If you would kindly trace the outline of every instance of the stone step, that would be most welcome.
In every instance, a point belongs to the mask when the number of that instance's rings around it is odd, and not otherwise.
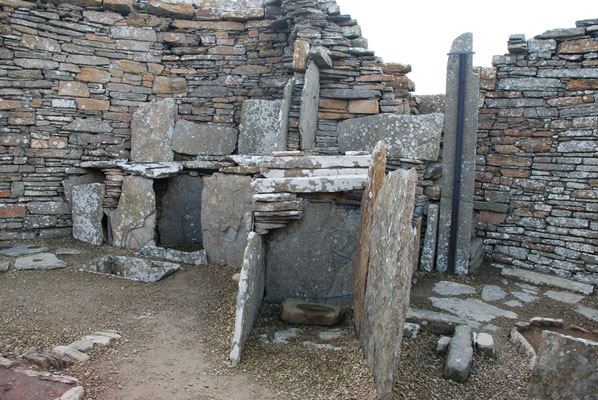
[[[564,278],[521,269],[503,268],[500,272],[502,276],[513,279],[540,286],[546,286],[558,288],[580,293],[585,295],[589,295],[593,293],[594,289],[592,285],[574,281]]]

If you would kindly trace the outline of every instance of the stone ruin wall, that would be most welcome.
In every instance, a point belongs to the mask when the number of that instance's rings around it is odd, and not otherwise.
[[[552,30],[526,41],[523,35],[511,35],[508,46],[509,54],[493,57],[494,68],[481,69],[481,98],[483,104],[480,110],[477,156],[477,171],[474,204],[477,234],[484,238],[485,251],[497,267],[508,265],[548,272],[592,284],[598,283],[598,19],[578,21],[575,28]]]
[[[130,159],[130,119],[139,106],[155,99],[172,98],[176,99],[176,118],[199,124],[211,124],[238,129],[243,101],[247,99],[281,99],[286,83],[295,76],[287,149],[299,148],[298,118],[304,71],[293,63],[297,40],[328,49],[334,68],[320,70],[321,94],[314,151],[330,154],[339,153],[335,135],[337,121],[378,113],[409,113],[409,92],[414,85],[405,75],[411,68],[400,64],[385,65],[369,50],[356,21],[342,14],[334,1],[296,0],[275,1],[247,0],[241,3],[231,0],[201,1],[196,4],[124,0],[71,0],[59,3],[4,0],[0,17],[0,241],[71,235],[71,213],[61,182],[67,178],[92,172],[79,167],[80,161]],[[104,168],[106,189],[104,207],[109,210],[117,206],[124,172],[116,168]],[[175,160],[193,159],[192,155],[176,153]]]

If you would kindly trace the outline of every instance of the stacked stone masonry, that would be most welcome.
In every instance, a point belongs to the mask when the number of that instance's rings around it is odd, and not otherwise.
[[[207,126],[227,135],[238,133],[243,102],[247,99],[282,100],[285,86],[294,76],[289,124],[288,149],[298,148],[299,105],[305,71],[297,64],[319,63],[320,87],[316,132],[313,151],[338,155],[336,128],[337,121],[379,113],[409,113],[409,92],[414,85],[406,76],[411,66],[384,63],[369,50],[356,21],[342,14],[334,1],[296,0],[273,1],[249,0],[240,2],[229,0],[170,3],[161,1],[105,0],[81,0],[28,2],[16,0],[4,0],[0,17],[0,240],[28,239],[71,235],[71,208],[61,182],[93,171],[81,167],[81,161],[131,160],[131,117],[140,106],[157,99],[174,98],[176,125],[197,124],[199,132]],[[105,186],[104,209],[109,210],[117,207],[125,172],[119,166],[107,164],[102,170]],[[174,156],[175,161],[194,161],[194,154],[182,153],[190,146],[176,145]],[[213,156],[237,152],[235,141]],[[308,51],[308,57],[301,60],[301,49]]]
[[[578,21],[575,28],[550,30],[527,41],[523,35],[512,35],[509,40],[509,54],[493,57],[494,68],[479,69],[482,105],[479,116],[475,200],[475,210],[478,235],[484,237],[485,252],[491,255],[492,263],[500,267],[507,265],[546,272],[592,284],[598,283],[598,19]]]

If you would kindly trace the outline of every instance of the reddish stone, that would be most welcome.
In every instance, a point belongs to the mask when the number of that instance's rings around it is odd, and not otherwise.
[[[371,99],[373,100],[353,100],[349,101],[349,112],[357,114],[377,114],[379,111],[379,104],[377,100]]]
[[[16,109],[21,108],[21,101],[17,100],[14,100],[0,99],[0,110]]]
[[[527,167],[531,166],[532,162],[530,158],[514,156],[506,155],[491,154],[486,156],[487,163],[490,165],[499,166],[506,166]]]
[[[79,110],[90,111],[107,111],[110,107],[110,102],[105,100],[89,99],[80,98],[76,98],[75,101]]]
[[[594,52],[598,51],[598,43],[595,39],[589,38],[585,38],[587,39],[570,40],[562,42],[559,47],[559,53],[587,53]]]
[[[106,83],[110,81],[111,76],[109,72],[89,67],[81,67],[81,72],[77,75],[76,79],[83,81],[91,82],[96,83]]]
[[[4,205],[0,205],[0,218],[25,216],[26,212],[26,207],[22,205],[12,204],[2,204]]]
[[[10,197],[10,190],[6,189],[4,190],[0,190],[0,197],[4,198],[6,197]]]
[[[568,90],[593,90],[598,89],[598,79],[581,79],[577,80],[572,80],[568,82],[567,87]]]

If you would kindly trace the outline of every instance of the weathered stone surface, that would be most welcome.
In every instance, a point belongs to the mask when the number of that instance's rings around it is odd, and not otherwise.
[[[579,305],[575,310],[578,313],[596,322],[598,322],[598,310],[592,308]]]
[[[594,289],[592,285],[582,283],[559,277],[521,269],[503,268],[500,274],[506,277],[540,286],[546,286],[558,288],[580,293],[585,295],[589,295],[593,293]]]
[[[134,0],[103,0],[103,6],[105,9],[114,11],[125,15],[130,13],[133,9]]]
[[[489,357],[495,358],[496,354],[494,342],[492,335],[485,333],[478,333],[474,335],[473,344],[475,349],[477,353]]]
[[[467,299],[451,298],[445,298],[429,297],[434,307],[450,312],[463,318],[472,319],[481,322],[487,322],[497,317],[505,317],[511,319],[517,318],[517,314],[511,311],[505,310],[486,303],[478,299],[472,298]]]
[[[538,350],[537,361],[531,376],[528,389],[530,399],[539,399],[556,398],[566,400],[595,398],[598,385],[598,376],[596,372],[598,368],[598,342],[573,337],[546,330],[542,334],[542,342]]]
[[[391,399],[400,355],[401,338],[408,305],[413,270],[412,266],[413,238],[412,219],[417,178],[415,170],[398,170],[390,173],[379,192],[374,204],[368,273],[360,338],[366,359],[374,377],[379,398]]]
[[[282,151],[286,149],[286,134],[283,130],[284,101],[279,100],[250,100],[243,101],[240,129],[238,141],[238,150],[239,154],[248,154],[269,155],[274,151]]]
[[[75,387],[70,389],[64,393],[63,393],[59,399],[60,400],[83,400],[85,395],[85,391],[83,387],[81,386],[77,386]]]
[[[379,102],[376,100],[349,100],[349,113],[358,114],[378,114],[380,109],[379,106]]]
[[[318,120],[319,95],[320,87],[320,78],[319,69],[315,62],[310,62],[305,74],[303,90],[302,90],[299,122],[299,126],[301,149],[308,150],[312,148],[315,140]]]
[[[308,302],[296,299],[285,299],[281,306],[281,319],[286,322],[294,324],[316,325],[323,326],[332,326],[337,324],[342,321],[344,315],[341,307],[334,306],[327,304]]]
[[[248,167],[286,169],[321,169],[344,168],[367,168],[371,165],[372,157],[369,155],[347,156],[303,156],[299,157],[295,156],[242,156],[234,155],[230,157],[233,161],[242,166]]]
[[[379,91],[371,89],[322,89],[320,93],[321,97],[350,100],[353,99],[364,99],[379,98],[381,93]]]
[[[79,132],[96,133],[108,133],[112,132],[112,128],[110,122],[92,118],[84,118],[76,119],[61,129]]]
[[[81,82],[75,81],[60,81],[58,89],[58,95],[64,96],[83,97],[89,97],[90,93],[89,89],[86,84]]]
[[[98,171],[94,171],[88,174],[70,177],[62,181],[63,191],[64,189],[64,195],[72,209],[72,192],[74,187],[81,184],[100,183],[104,183],[104,175]]]
[[[329,202],[305,203],[302,218],[280,229],[273,231],[269,234],[266,249],[267,274],[266,279],[266,301],[279,302],[291,297],[306,300],[317,300],[321,297],[333,294],[351,293],[351,262],[355,249],[359,214],[356,209],[337,206]],[[325,301],[334,304],[347,304],[351,299],[347,296]]]
[[[264,237],[253,232],[250,232],[247,239],[247,246],[244,253],[243,263],[240,275],[236,309],[235,329],[233,337],[232,348],[229,357],[233,366],[236,366],[239,362],[245,346],[246,341],[250,334],[254,323],[262,304],[265,285],[265,254]]]
[[[202,250],[190,252],[180,251],[176,249],[152,246],[146,246],[138,250],[138,253],[151,257],[178,263],[183,263],[193,265],[202,265],[207,264],[207,259],[205,250]]]
[[[443,145],[443,164],[442,185],[437,253],[437,269],[443,272],[448,270],[450,264],[454,261],[454,271],[449,271],[460,275],[467,274],[469,266],[469,259],[473,213],[473,199],[475,172],[478,119],[479,75],[472,73],[472,54],[468,54],[465,58],[465,91],[463,135],[462,144],[461,171],[460,176],[455,176],[455,162],[457,147],[457,131],[459,87],[459,55],[450,55],[447,67],[447,85],[445,103],[445,111]],[[473,34],[465,33],[454,40],[451,49],[451,53],[462,51],[473,51]],[[455,179],[459,179],[459,205],[456,216],[452,216],[452,200],[457,194],[452,192]],[[449,245],[452,239],[455,244],[455,255],[453,260],[449,261]],[[456,237],[451,239],[450,235],[453,217],[457,226]]]
[[[97,261],[86,264],[79,268],[80,271],[111,275],[132,280],[144,282],[156,282],[173,273],[180,269],[180,265],[169,262],[155,261],[145,260],[140,258],[121,256],[107,256]],[[102,333],[96,336],[103,336],[112,339],[118,338],[115,336]],[[95,344],[94,340],[88,337],[83,338],[91,341]]]
[[[367,179],[367,175],[338,175],[334,176],[317,176],[309,177],[287,178],[255,179],[251,184],[252,188],[257,192],[264,193],[287,192],[296,193],[313,193],[318,192],[327,193],[360,190],[365,187]]]
[[[203,181],[202,201],[201,206],[203,244],[210,264],[225,265],[238,269],[241,267],[247,240],[247,236],[251,229],[251,217],[252,191],[250,187],[251,178],[247,176],[239,176],[217,173],[211,176],[204,176]]]
[[[483,301],[494,301],[501,300],[507,296],[507,292],[504,291],[500,286],[494,285],[485,285],[482,289],[481,296]]]
[[[363,311],[370,253],[370,239],[373,222],[373,216],[374,206],[378,193],[384,182],[386,171],[386,147],[384,142],[378,142],[375,147],[372,153],[372,163],[368,170],[368,177],[366,186],[362,195],[359,227],[358,232],[357,247],[355,257],[352,268],[353,290],[354,295],[353,299],[354,321],[355,329],[359,335],[361,328],[361,324],[363,317]]]
[[[194,155],[230,155],[236,147],[238,134],[236,129],[232,126],[227,124],[215,124],[211,123],[203,124],[199,124],[182,119],[177,121],[175,126],[172,146],[174,151],[180,153]]]
[[[333,68],[333,63],[328,51],[329,50],[322,46],[317,46],[309,49],[309,55],[316,64],[320,69],[328,69]]]
[[[61,356],[65,356],[79,362],[85,362],[89,360],[90,356],[71,347],[67,346],[57,346],[52,349],[53,353]]]
[[[66,267],[68,264],[64,261],[57,258],[54,254],[50,253],[39,253],[31,255],[20,257],[15,260],[14,267],[17,270],[44,270],[62,268]]]
[[[168,179],[168,186],[167,191],[162,200],[162,212],[158,224],[161,245],[176,244],[202,243],[201,224],[201,207],[203,182],[201,177],[194,177],[187,175],[179,175]]]
[[[421,269],[429,272],[434,269],[434,262],[436,253],[436,249],[438,226],[438,222],[439,206],[436,204],[430,204],[428,211],[424,240],[424,244],[421,255],[420,262]]]
[[[445,296],[456,296],[461,295],[476,294],[476,289],[472,286],[449,281],[441,281],[436,283],[432,289],[436,293]]]
[[[0,272],[7,272],[10,266],[10,265],[9,261],[5,261],[4,260],[0,261]]]
[[[157,36],[155,30],[150,28],[140,28],[128,26],[113,26],[111,29],[111,37],[115,39],[123,39],[144,41],[148,41],[152,42],[157,40]]]
[[[125,176],[123,181],[122,192],[117,209],[111,214],[111,225],[113,241],[113,245],[134,249],[138,249],[147,245],[155,245],[154,236],[156,213],[155,195],[153,189],[153,181],[148,179],[136,176]]]
[[[110,344],[114,339],[110,337],[103,335],[85,335],[87,336],[83,336],[81,340],[91,341],[94,345],[102,346],[100,347],[106,347],[110,345]]]
[[[579,302],[585,297],[583,296],[574,294],[569,292],[549,290],[545,292],[544,291],[544,295],[554,300],[570,304],[574,304]]]
[[[48,248],[44,247],[22,244],[0,244],[0,256],[18,257],[23,256],[35,254],[48,252]]]
[[[74,238],[90,244],[101,245],[103,242],[103,232],[102,219],[104,215],[103,208],[103,203],[105,191],[105,185],[100,183],[91,183],[74,186],[72,190],[72,218],[73,224],[72,233]]]
[[[119,21],[123,19],[122,15],[113,12],[105,11],[97,11],[87,10],[83,12],[83,16],[91,22],[98,23],[104,25],[109,25],[111,26],[115,24],[115,22]]]
[[[434,311],[408,308],[406,320],[410,322],[417,322],[422,328],[424,330],[437,335],[453,335],[456,326],[462,325],[466,325],[476,329],[481,325],[478,322],[464,318],[457,317],[453,315]]]
[[[448,350],[448,347],[450,343],[451,339],[451,337],[447,336],[441,336],[438,340],[437,345],[435,351],[435,353],[442,355],[446,354]]]
[[[455,333],[449,344],[447,357],[446,358],[444,372],[443,370],[444,376],[458,382],[465,382],[469,377],[471,370],[473,353],[472,342],[472,332],[469,326],[462,325],[455,328]]]
[[[339,148],[341,152],[352,151],[371,151],[379,140],[383,140],[387,145],[388,157],[435,161],[438,157],[440,146],[440,138],[442,130],[443,114],[418,115],[380,114],[374,116],[362,117],[344,121],[338,124],[338,134]]]
[[[166,99],[153,102],[140,106],[134,114],[131,123],[131,161],[142,162],[149,162],[172,161],[174,156],[172,149],[172,144],[174,129],[174,125],[175,103],[174,99]]]
[[[74,342],[73,342],[67,346],[80,352],[85,353],[89,352],[93,347],[93,342],[86,340],[78,340]]]
[[[306,70],[308,66],[307,64],[310,45],[308,41],[299,39],[295,41],[295,47],[293,57],[293,69],[296,71],[302,72]]]
[[[150,0],[148,6],[151,13],[156,15],[170,17],[178,19],[193,19],[195,13],[194,10],[193,4],[180,2],[174,2],[158,0]]]

